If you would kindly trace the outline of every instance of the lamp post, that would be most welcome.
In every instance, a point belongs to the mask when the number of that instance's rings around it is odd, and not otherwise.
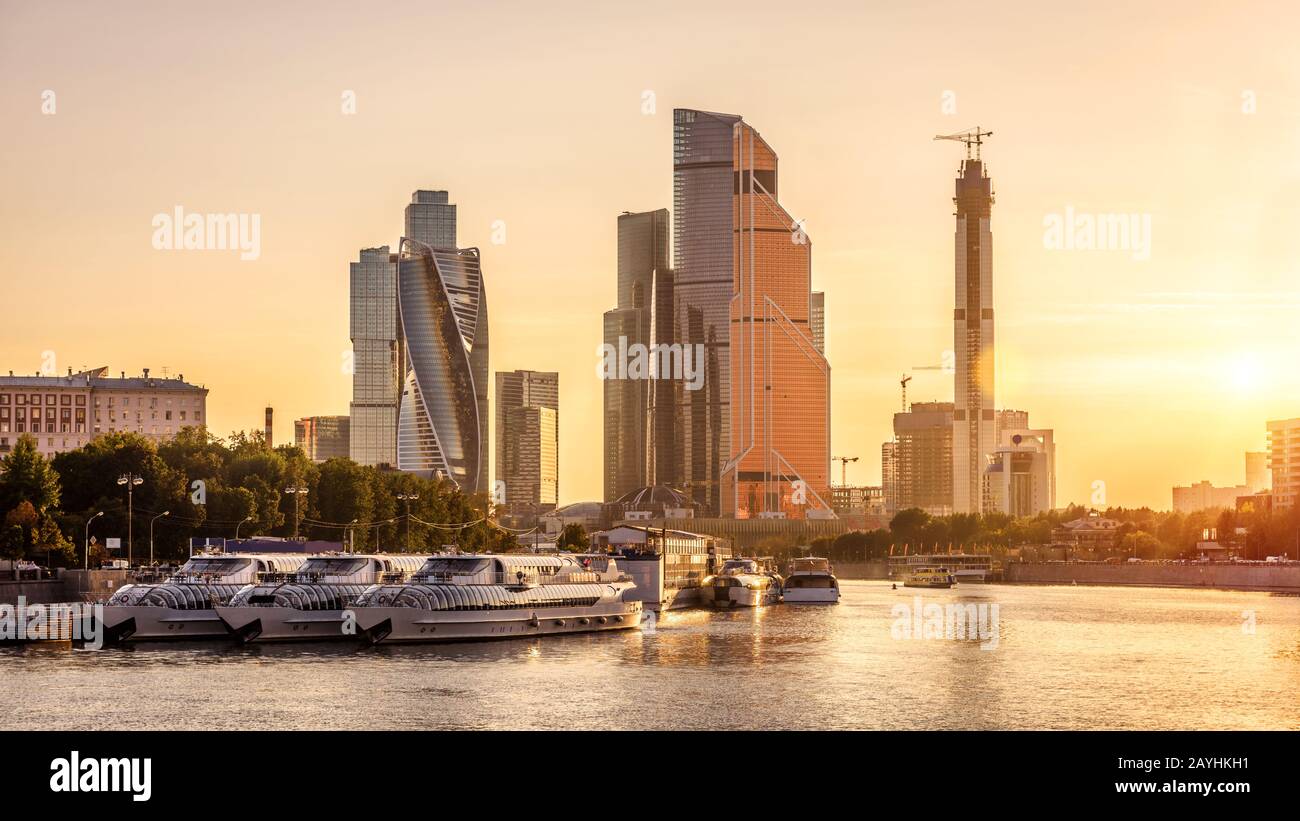
[[[308,488],[300,486],[290,486],[285,489],[285,494],[293,496],[295,504],[294,533],[293,538],[297,541],[299,533],[299,501],[300,497],[308,492]]]
[[[406,535],[405,542],[405,552],[409,553],[411,548],[410,541],[410,502],[419,499],[419,495],[415,493],[400,493],[396,498],[405,502]]]
[[[344,541],[349,553],[355,553],[355,527],[359,520],[355,517],[349,524],[345,526]]]
[[[239,530],[243,523],[246,523],[253,520],[253,516],[247,516],[238,523],[237,524],[235,532],[235,541],[238,542],[239,540]]]
[[[133,473],[125,473],[118,477],[117,484],[126,487],[128,491],[128,567],[131,566],[133,549],[133,488],[143,483],[143,478]]]
[[[164,511],[164,512],[153,517],[150,522],[150,565],[154,565],[154,524],[158,518],[165,517],[170,515],[170,511]]]
[[[95,514],[87,520],[85,530],[85,552],[84,569],[87,570],[89,569],[88,559],[89,555],[89,533],[91,523],[96,519],[104,515],[103,510]]]

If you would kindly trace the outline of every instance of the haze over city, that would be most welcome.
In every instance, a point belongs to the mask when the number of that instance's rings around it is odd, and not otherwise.
[[[910,401],[952,400],[952,376],[928,370],[952,348],[952,187],[962,147],[930,138],[980,125],[995,131],[983,154],[998,197],[992,216],[999,407],[1030,410],[1034,424],[1056,430],[1058,505],[1088,501],[1094,480],[1105,481],[1109,505],[1170,507],[1170,486],[1205,479],[1224,486],[1242,481],[1242,451],[1264,449],[1264,420],[1295,416],[1300,336],[1287,331],[1300,304],[1300,277],[1289,232],[1298,219],[1300,70],[1290,60],[1289,27],[1223,3],[1160,10],[1110,2],[1057,10],[1020,2],[957,17],[931,3],[868,10],[842,3],[793,10],[786,4],[638,9],[574,4],[416,4],[379,15],[345,4],[225,5],[208,10],[139,3],[95,19],[68,4],[2,4],[0,105],[6,113],[0,265],[59,312],[10,309],[0,359],[30,373],[54,350],[59,371],[107,365],[112,372],[168,368],[210,388],[208,427],[217,434],[261,427],[263,405],[274,405],[283,442],[295,417],[348,412],[348,267],[362,247],[397,244],[403,208],[416,188],[447,189],[459,209],[460,246],[479,246],[492,316],[491,370],[549,369],[561,372],[560,502],[601,498],[601,384],[596,374],[602,314],[614,301],[617,214],[672,207],[672,108],[742,113],[781,154],[781,202],[813,237],[813,289],[825,292],[834,454],[858,455],[848,481],[876,485],[902,373],[911,373]],[[235,252],[174,253],[153,248],[151,218],[180,204],[189,210],[260,214],[260,256],[243,262]],[[1053,250],[1044,245],[1045,220],[1068,211],[1150,215],[1149,259],[1126,251]],[[396,37],[394,20],[406,31],[441,31],[435,69],[420,40]],[[57,94],[57,114],[42,114],[43,91]],[[355,115],[339,111],[344,93],[355,92]],[[685,8],[708,25],[683,24]]]

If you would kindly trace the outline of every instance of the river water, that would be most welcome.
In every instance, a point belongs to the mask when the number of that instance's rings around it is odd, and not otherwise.
[[[932,591],[893,590],[887,582],[845,581],[840,605],[785,605],[735,612],[679,611],[662,615],[653,629],[547,639],[397,648],[322,645],[239,647],[218,643],[160,644],[95,651],[28,647],[0,650],[0,729],[227,729],[600,728],[981,729],[1007,728],[1300,729],[1300,598],[1259,593],[1177,589],[988,585]],[[922,620],[926,604],[983,604],[985,638],[924,638],[911,614],[920,594]]]

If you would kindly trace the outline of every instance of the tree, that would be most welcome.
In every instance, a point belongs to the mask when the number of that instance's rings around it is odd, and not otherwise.
[[[565,524],[557,543],[558,548],[575,552],[585,551],[589,546],[589,538],[583,526],[578,523]]]
[[[24,501],[29,502],[39,515],[57,507],[60,501],[59,475],[37,449],[37,440],[28,433],[19,437],[12,452],[0,462],[0,509],[9,509]]]

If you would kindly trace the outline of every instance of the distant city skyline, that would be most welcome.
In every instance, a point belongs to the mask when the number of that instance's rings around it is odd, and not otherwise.
[[[1026,2],[983,11],[971,30],[936,28],[932,9],[829,8],[845,26],[788,17],[786,6],[758,4],[786,21],[777,37],[756,13],[700,9],[709,22],[728,22],[736,43],[703,49],[673,21],[627,8],[574,16],[563,28],[544,10],[411,6],[400,11],[409,25],[495,32],[445,46],[459,82],[433,93],[422,57],[385,47],[384,21],[343,5],[323,7],[320,25],[302,33],[294,9],[177,9],[169,24],[206,29],[212,38],[162,38],[149,8],[121,8],[109,38],[92,17],[8,4],[0,37],[0,107],[7,121],[0,261],[8,295],[44,300],[7,316],[0,361],[22,373],[37,371],[50,351],[58,373],[98,366],[179,370],[213,389],[205,418],[214,434],[261,429],[263,406],[277,408],[276,441],[291,441],[293,419],[348,412],[348,269],[362,248],[397,247],[396,207],[426,185],[457,191],[462,245],[481,248],[493,314],[493,370],[557,370],[567,386],[560,434],[561,502],[601,498],[601,384],[593,375],[616,254],[609,216],[672,203],[672,108],[743,111],[782,152],[782,204],[818,238],[811,287],[827,294],[825,348],[835,368],[831,452],[862,458],[847,469],[850,485],[877,485],[901,373],[940,362],[952,348],[952,148],[930,137],[990,123],[998,133],[986,151],[998,179],[996,278],[998,404],[1029,409],[1057,440],[1057,504],[1090,503],[1100,481],[1106,505],[1169,507],[1171,488],[1206,479],[1218,487],[1241,483],[1241,452],[1266,449],[1265,422],[1300,414],[1300,340],[1288,332],[1300,307],[1300,278],[1290,233],[1300,214],[1294,197],[1300,80],[1277,56],[1291,53],[1284,27],[1223,5],[1137,19],[1128,4],[1100,3],[1073,17]],[[244,261],[237,251],[160,251],[150,246],[152,216],[175,209],[261,215],[260,257]],[[1048,245],[1044,229],[1054,216],[1141,214],[1150,218],[1149,255]],[[951,375],[925,370],[908,388],[913,401],[952,401]],[[752,43],[780,44],[778,60],[752,62]],[[72,229],[90,253],[57,253]],[[932,47],[919,63],[902,46],[922,39]],[[41,113],[44,90],[57,93],[57,113]],[[355,115],[339,110],[344,92],[355,93]],[[856,93],[824,78],[860,78]],[[288,31],[299,36],[292,54],[281,47]],[[444,127],[447,110],[462,111],[455,128]],[[744,77],[726,68],[744,56]]]

